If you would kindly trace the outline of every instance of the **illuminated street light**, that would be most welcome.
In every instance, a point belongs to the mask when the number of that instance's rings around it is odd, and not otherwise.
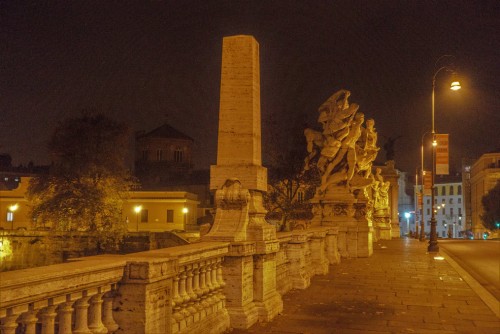
[[[186,228],[187,219],[187,215],[189,211],[187,207],[184,207],[182,210],[182,211],[184,215],[184,228]]]
[[[18,203],[13,205],[9,206],[9,211],[11,214],[11,229],[14,230],[14,213],[19,207]]]
[[[404,215],[407,221],[407,232],[408,236],[410,236],[409,221],[409,219],[411,215],[409,212],[405,212]]]
[[[139,223],[138,225],[139,218],[139,214],[142,210],[142,206],[140,205],[138,205],[134,207],[134,210],[136,214],[136,230],[138,233],[139,229]]]
[[[441,66],[434,74],[432,80],[431,110],[432,114],[432,131],[433,139],[432,162],[431,189],[431,201],[432,205],[431,216],[431,222],[430,238],[428,248],[428,252],[438,252],[439,250],[436,227],[437,224],[435,214],[434,206],[435,192],[434,186],[436,167],[436,149],[435,124],[435,84],[437,75],[443,70],[450,72],[452,72],[453,76],[456,76],[456,72],[455,72],[446,66]],[[450,88],[455,91],[460,89],[461,87],[457,80],[453,80]],[[439,61],[445,57],[454,57],[449,55],[444,55],[439,58],[436,62],[436,66],[439,62]]]

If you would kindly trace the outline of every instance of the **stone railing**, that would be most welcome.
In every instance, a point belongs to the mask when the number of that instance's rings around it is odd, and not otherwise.
[[[112,310],[114,296],[117,290],[117,284],[123,276],[123,270],[125,262],[113,256],[102,256],[69,263],[2,273],[0,275],[0,328],[2,334],[9,334],[24,333],[28,334],[41,333],[96,333],[110,333],[117,330],[118,326],[114,320]]]
[[[188,245],[124,255],[106,255],[76,259],[71,262],[43,267],[0,273],[0,329],[2,334],[39,333],[133,333],[137,334],[158,333],[222,333],[238,324],[230,324],[229,307],[225,302],[228,291],[239,287],[225,287],[223,276],[231,274],[225,266],[225,257],[229,256],[230,248],[227,242],[202,242]],[[276,254],[276,289],[282,296],[292,289],[303,289],[309,286],[314,275],[327,273],[330,265],[340,262],[337,247],[337,228],[318,227],[309,229],[277,234],[279,249]]]
[[[70,333],[205,333],[207,328],[212,328],[214,333],[222,333],[230,327],[223,292],[222,261],[229,248],[227,244],[211,242],[195,244],[120,256],[103,255],[79,259],[64,264],[0,273],[0,330],[1,334]]]
[[[312,276],[319,274],[326,274],[329,269],[329,265],[339,263],[340,259],[337,242],[338,228],[332,227],[317,227],[304,230],[299,230],[288,232],[277,233],[277,237],[280,243],[280,249],[276,257],[276,275],[278,291],[282,296],[292,289],[304,289],[310,286]]]

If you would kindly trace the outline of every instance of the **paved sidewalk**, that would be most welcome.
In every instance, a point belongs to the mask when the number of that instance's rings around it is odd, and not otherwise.
[[[283,334],[302,333],[307,334],[336,333],[500,333],[500,319],[493,313],[459,274],[446,260],[434,260],[435,254],[426,254],[427,243],[412,239],[395,239],[393,240],[382,240],[374,244],[374,253],[370,258],[350,259],[342,259],[342,264],[330,267],[330,273],[324,276],[315,276],[310,287],[305,290],[293,290],[283,297],[284,305],[283,313],[269,323],[259,323],[246,330],[233,329],[232,334],[255,333],[275,333]]]

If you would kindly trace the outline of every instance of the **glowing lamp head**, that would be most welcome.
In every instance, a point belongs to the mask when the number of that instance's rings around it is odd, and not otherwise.
[[[182,210],[182,211],[184,214],[188,213],[189,209],[188,211],[188,208],[184,207]]]
[[[436,147],[437,146],[437,142],[438,141],[434,140],[433,139],[432,146]]]
[[[138,205],[139,206],[135,206],[134,209],[135,212],[138,213],[142,211],[142,206]]]
[[[461,88],[460,82],[458,81],[453,81],[451,84],[450,89],[454,91],[460,90]]]
[[[14,205],[9,206],[9,211],[13,212],[17,210],[19,206],[18,204],[14,204]]]
[[[409,212],[405,212],[404,215],[406,219],[407,217],[407,219],[411,217],[409,216],[411,216]]]

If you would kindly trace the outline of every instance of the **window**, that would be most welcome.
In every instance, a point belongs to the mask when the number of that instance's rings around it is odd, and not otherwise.
[[[457,191],[457,195],[461,195],[462,193],[462,187],[463,186],[459,185]]]
[[[454,186],[452,185],[450,186],[449,195],[454,195]]]
[[[444,231],[442,231],[442,237],[446,237],[446,232]]]
[[[434,189],[434,195],[437,196],[438,194],[438,190],[436,186]]]
[[[430,215],[430,210],[431,209],[427,208],[427,215]]]
[[[445,199],[443,197],[442,202],[444,205],[445,203]]]
[[[434,204],[437,204],[437,199],[434,199]]]
[[[449,204],[453,204],[453,198],[450,198],[449,200]]]
[[[149,152],[147,150],[143,150],[142,153],[142,159],[143,161],[147,161],[148,159]]]
[[[442,226],[446,227],[446,221],[444,220],[442,220]]]
[[[167,223],[173,223],[174,221],[174,210],[167,210]]]
[[[442,214],[445,215],[445,208],[442,208]]]
[[[163,159],[163,153],[161,149],[158,149],[156,153],[157,157],[157,161],[162,161]]]
[[[298,199],[298,202],[301,203],[304,201],[304,192],[301,190],[299,190],[297,195]]]
[[[446,196],[446,186],[442,186],[442,187],[441,191],[443,196]]]
[[[12,222],[14,219],[14,213],[12,211],[8,211],[7,214],[7,222]]]
[[[148,210],[146,209],[142,209],[141,212],[141,222],[143,222],[147,223],[148,221]]]
[[[426,202],[429,206],[430,204],[430,199],[427,199],[427,202]]]
[[[182,162],[183,160],[183,150],[180,148],[176,148],[174,152],[174,161],[177,162]]]
[[[454,212],[453,208],[450,208],[450,216],[453,216],[453,210]]]
[[[462,200],[459,196],[458,200],[458,204],[461,204],[462,202]]]
[[[462,208],[458,208],[458,215],[461,216],[462,214]]]

